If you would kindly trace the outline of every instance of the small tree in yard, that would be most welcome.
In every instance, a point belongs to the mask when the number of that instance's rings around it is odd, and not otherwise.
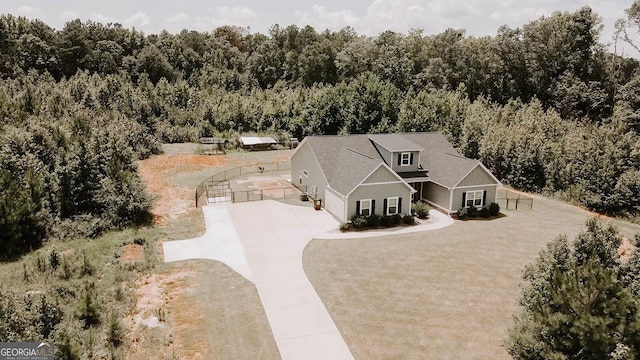
[[[537,261],[526,268],[523,277],[529,284],[523,289],[521,301],[522,313],[517,316],[506,341],[507,350],[514,359],[621,359],[636,358],[640,353],[640,313],[639,309],[640,281],[640,251],[634,251],[628,261],[620,258],[617,250],[621,243],[621,236],[614,226],[603,228],[593,219],[587,222],[585,231],[580,234],[572,244],[563,236],[548,244],[546,251],[542,251]]]

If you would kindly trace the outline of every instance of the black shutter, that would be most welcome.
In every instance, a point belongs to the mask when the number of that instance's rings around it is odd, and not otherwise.
[[[401,214],[402,212],[402,197],[399,197],[398,199],[398,203],[397,214]]]
[[[371,215],[375,214],[375,200],[371,200]]]
[[[482,205],[486,207],[487,206],[486,201],[486,196],[487,192],[485,191],[483,191],[483,200]]]
[[[387,212],[388,207],[387,200],[385,197],[383,204],[384,208],[383,206],[383,214],[385,217],[388,213]]]
[[[398,158],[397,165],[399,166],[401,165],[401,161],[402,155],[401,153],[398,153]]]
[[[462,201],[462,208],[466,207],[466,192],[463,192]]]
[[[413,165],[414,154],[412,152],[410,155],[410,165]]]
[[[360,215],[360,201],[358,201],[360,200],[356,201],[356,215]]]

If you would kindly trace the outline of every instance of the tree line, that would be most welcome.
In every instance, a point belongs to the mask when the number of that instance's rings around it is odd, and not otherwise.
[[[268,133],[301,138],[308,135],[408,131],[440,131],[467,156],[480,159],[505,183],[524,190],[554,194],[597,211],[633,217],[638,215],[640,182],[640,113],[638,61],[607,52],[599,37],[600,19],[589,7],[569,13],[554,13],[514,29],[500,27],[496,36],[475,38],[453,28],[432,36],[415,29],[405,35],[389,31],[375,37],[359,36],[351,29],[318,32],[311,27],[272,27],[267,35],[250,33],[244,28],[224,26],[209,32],[183,31],[176,35],[165,32],[149,35],[117,25],[73,20],[57,31],[40,21],[6,15],[0,16],[0,115],[4,120],[0,130],[0,232],[4,256],[37,247],[42,238],[69,233],[88,234],[147,221],[151,200],[136,173],[135,160],[159,152],[162,142],[194,141],[203,135],[233,138],[242,132]]]

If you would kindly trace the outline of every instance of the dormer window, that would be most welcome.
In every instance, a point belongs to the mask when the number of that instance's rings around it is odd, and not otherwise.
[[[410,166],[412,161],[412,154],[408,152],[406,152],[400,154],[400,165],[403,166]]]

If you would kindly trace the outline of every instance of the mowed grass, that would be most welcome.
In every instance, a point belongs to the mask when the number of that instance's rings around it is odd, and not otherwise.
[[[509,359],[503,343],[518,307],[522,272],[526,265],[534,261],[548,242],[563,234],[572,239],[581,231],[586,220],[593,216],[585,211],[557,201],[541,198],[534,201],[533,210],[502,211],[508,216],[490,221],[456,221],[454,225],[440,230],[396,236],[342,240],[313,240],[305,250],[303,261],[306,272],[356,359]],[[602,220],[615,223],[626,237],[631,238],[640,230],[640,226],[615,220]]]
[[[183,359],[240,359],[255,360],[280,359],[279,352],[273,337],[255,285],[244,278],[226,265],[213,260],[191,260],[164,265],[160,274],[172,277],[171,281],[166,282],[165,289],[170,298],[167,302],[167,311],[172,319],[174,339],[179,350],[176,356]]]

